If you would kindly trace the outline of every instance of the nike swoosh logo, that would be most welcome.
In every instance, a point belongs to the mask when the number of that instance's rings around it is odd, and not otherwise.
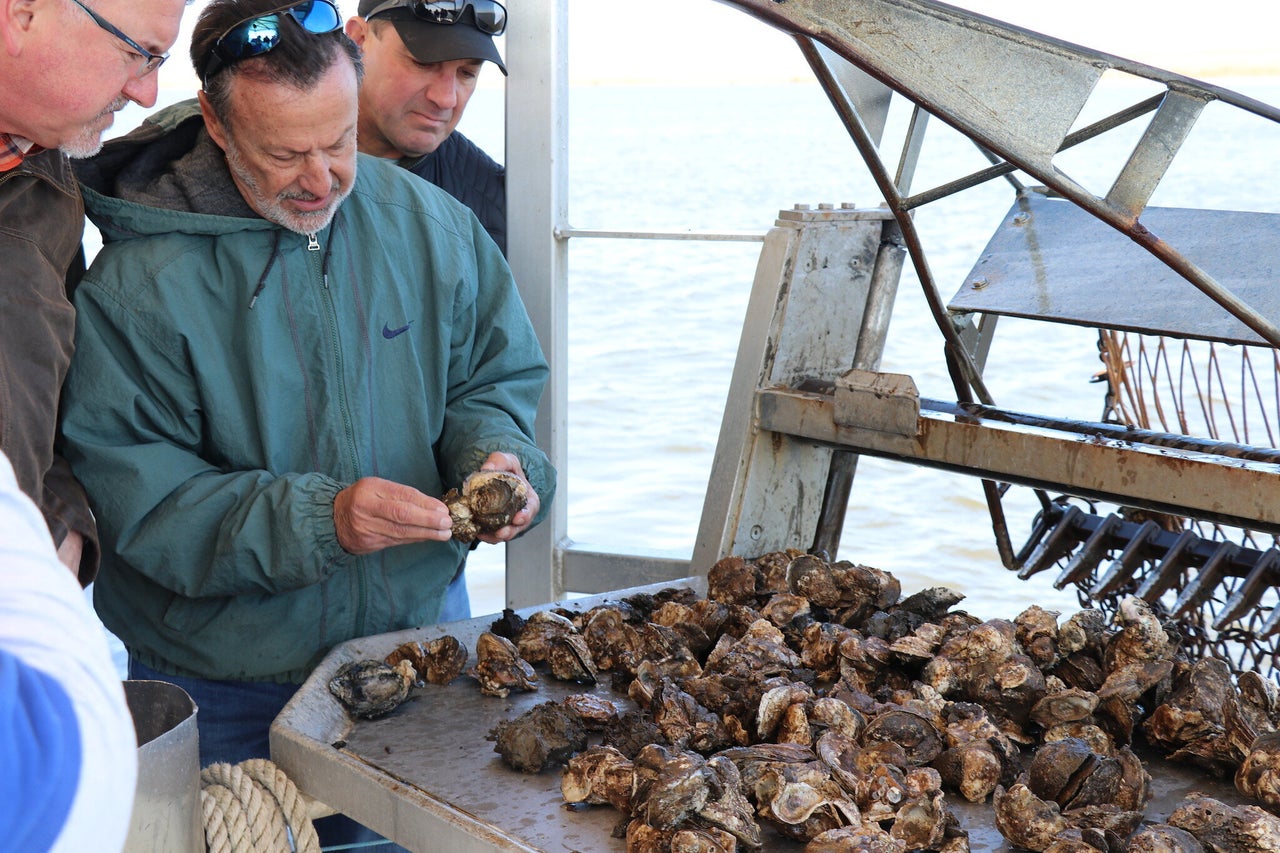
[[[389,324],[384,323],[382,334],[384,338],[390,340],[400,335],[409,330],[409,329],[412,324],[412,320],[411,322],[403,326],[394,330],[389,327]]]

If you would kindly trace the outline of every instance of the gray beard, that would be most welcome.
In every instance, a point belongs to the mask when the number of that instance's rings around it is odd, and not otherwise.
[[[354,163],[351,183],[345,190],[335,197],[333,203],[325,210],[310,214],[296,214],[285,209],[279,197],[268,199],[262,191],[259,184],[248,168],[233,141],[228,137],[225,154],[229,170],[243,188],[242,193],[250,193],[244,200],[263,218],[295,233],[306,236],[319,232],[330,224],[339,206],[349,193],[355,179]]]

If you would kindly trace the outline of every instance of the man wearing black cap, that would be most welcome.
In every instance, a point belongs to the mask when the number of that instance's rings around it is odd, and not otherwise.
[[[506,215],[504,168],[455,129],[476,86],[483,63],[490,60],[506,75],[507,71],[493,39],[505,30],[506,10],[497,0],[360,0],[357,16],[346,21],[346,32],[362,49],[365,73],[360,92],[357,146],[362,153],[398,160],[399,165],[438,186],[471,208],[505,255]]]

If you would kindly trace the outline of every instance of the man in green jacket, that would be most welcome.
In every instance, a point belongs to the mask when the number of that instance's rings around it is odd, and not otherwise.
[[[549,371],[506,262],[473,213],[446,193],[392,164],[356,153],[358,48],[343,34],[336,8],[322,0],[278,11],[272,0],[212,0],[192,32],[191,55],[204,86],[197,101],[176,105],[105,148],[81,173],[87,208],[106,243],[76,291],[78,353],[68,377],[64,426],[71,463],[90,495],[102,529],[103,565],[94,602],[104,622],[129,649],[131,675],[174,680],[198,702],[201,764],[268,755],[268,725],[329,648],[351,639],[448,619],[445,594],[459,576],[469,547],[451,536],[449,513],[438,497],[477,469],[502,469],[528,479],[529,506],[484,542],[507,542],[541,519],[555,491],[555,471],[533,441],[533,417]]]

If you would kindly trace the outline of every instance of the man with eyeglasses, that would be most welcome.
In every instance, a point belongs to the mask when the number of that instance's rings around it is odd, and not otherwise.
[[[157,99],[156,69],[178,34],[184,0],[0,0],[0,745],[0,845],[9,850],[120,850],[127,838],[138,770],[132,719],[104,631],[87,604],[81,587],[93,580],[98,567],[98,538],[88,500],[55,442],[59,398],[73,348],[74,313],[66,293],[84,269],[78,255],[84,224],[84,206],[67,158],[95,153],[114,113],[131,100],[149,108]]]
[[[456,129],[478,81],[484,62],[492,62],[504,75],[508,72],[493,39],[505,31],[507,10],[495,0],[360,0],[358,14],[347,21],[346,32],[361,48],[366,72],[361,85],[358,144],[361,152],[389,159],[450,193],[473,210],[501,250],[506,252],[506,201],[504,168]]]
[[[64,421],[68,457],[92,499],[103,534],[103,568],[94,592],[97,612],[129,652],[130,676],[176,682],[197,702],[201,765],[269,756],[269,725],[330,648],[349,639],[446,621],[466,604],[460,580],[469,545],[452,537],[452,522],[440,496],[477,469],[506,470],[527,480],[530,501],[508,526],[480,538],[491,545],[511,540],[545,516],[555,489],[555,471],[533,439],[534,417],[549,371],[508,266],[472,212],[441,190],[389,162],[356,152],[360,55],[332,2],[312,0],[281,7],[277,0],[210,0],[194,27],[190,55],[203,86],[196,100],[164,109],[78,168],[90,216],[104,233],[104,246],[76,290],[78,351],[68,376]]]
[[[66,293],[83,268],[79,253],[84,222],[83,205],[66,157],[87,157],[99,149],[103,132],[111,125],[114,113],[131,101],[146,107],[154,105],[158,91],[154,72],[177,37],[185,0],[0,0],[0,155],[0,448],[10,457],[21,489],[40,507],[63,561],[85,586],[94,578],[98,563],[97,533],[85,496],[54,444],[59,396],[73,348],[73,312]]]

